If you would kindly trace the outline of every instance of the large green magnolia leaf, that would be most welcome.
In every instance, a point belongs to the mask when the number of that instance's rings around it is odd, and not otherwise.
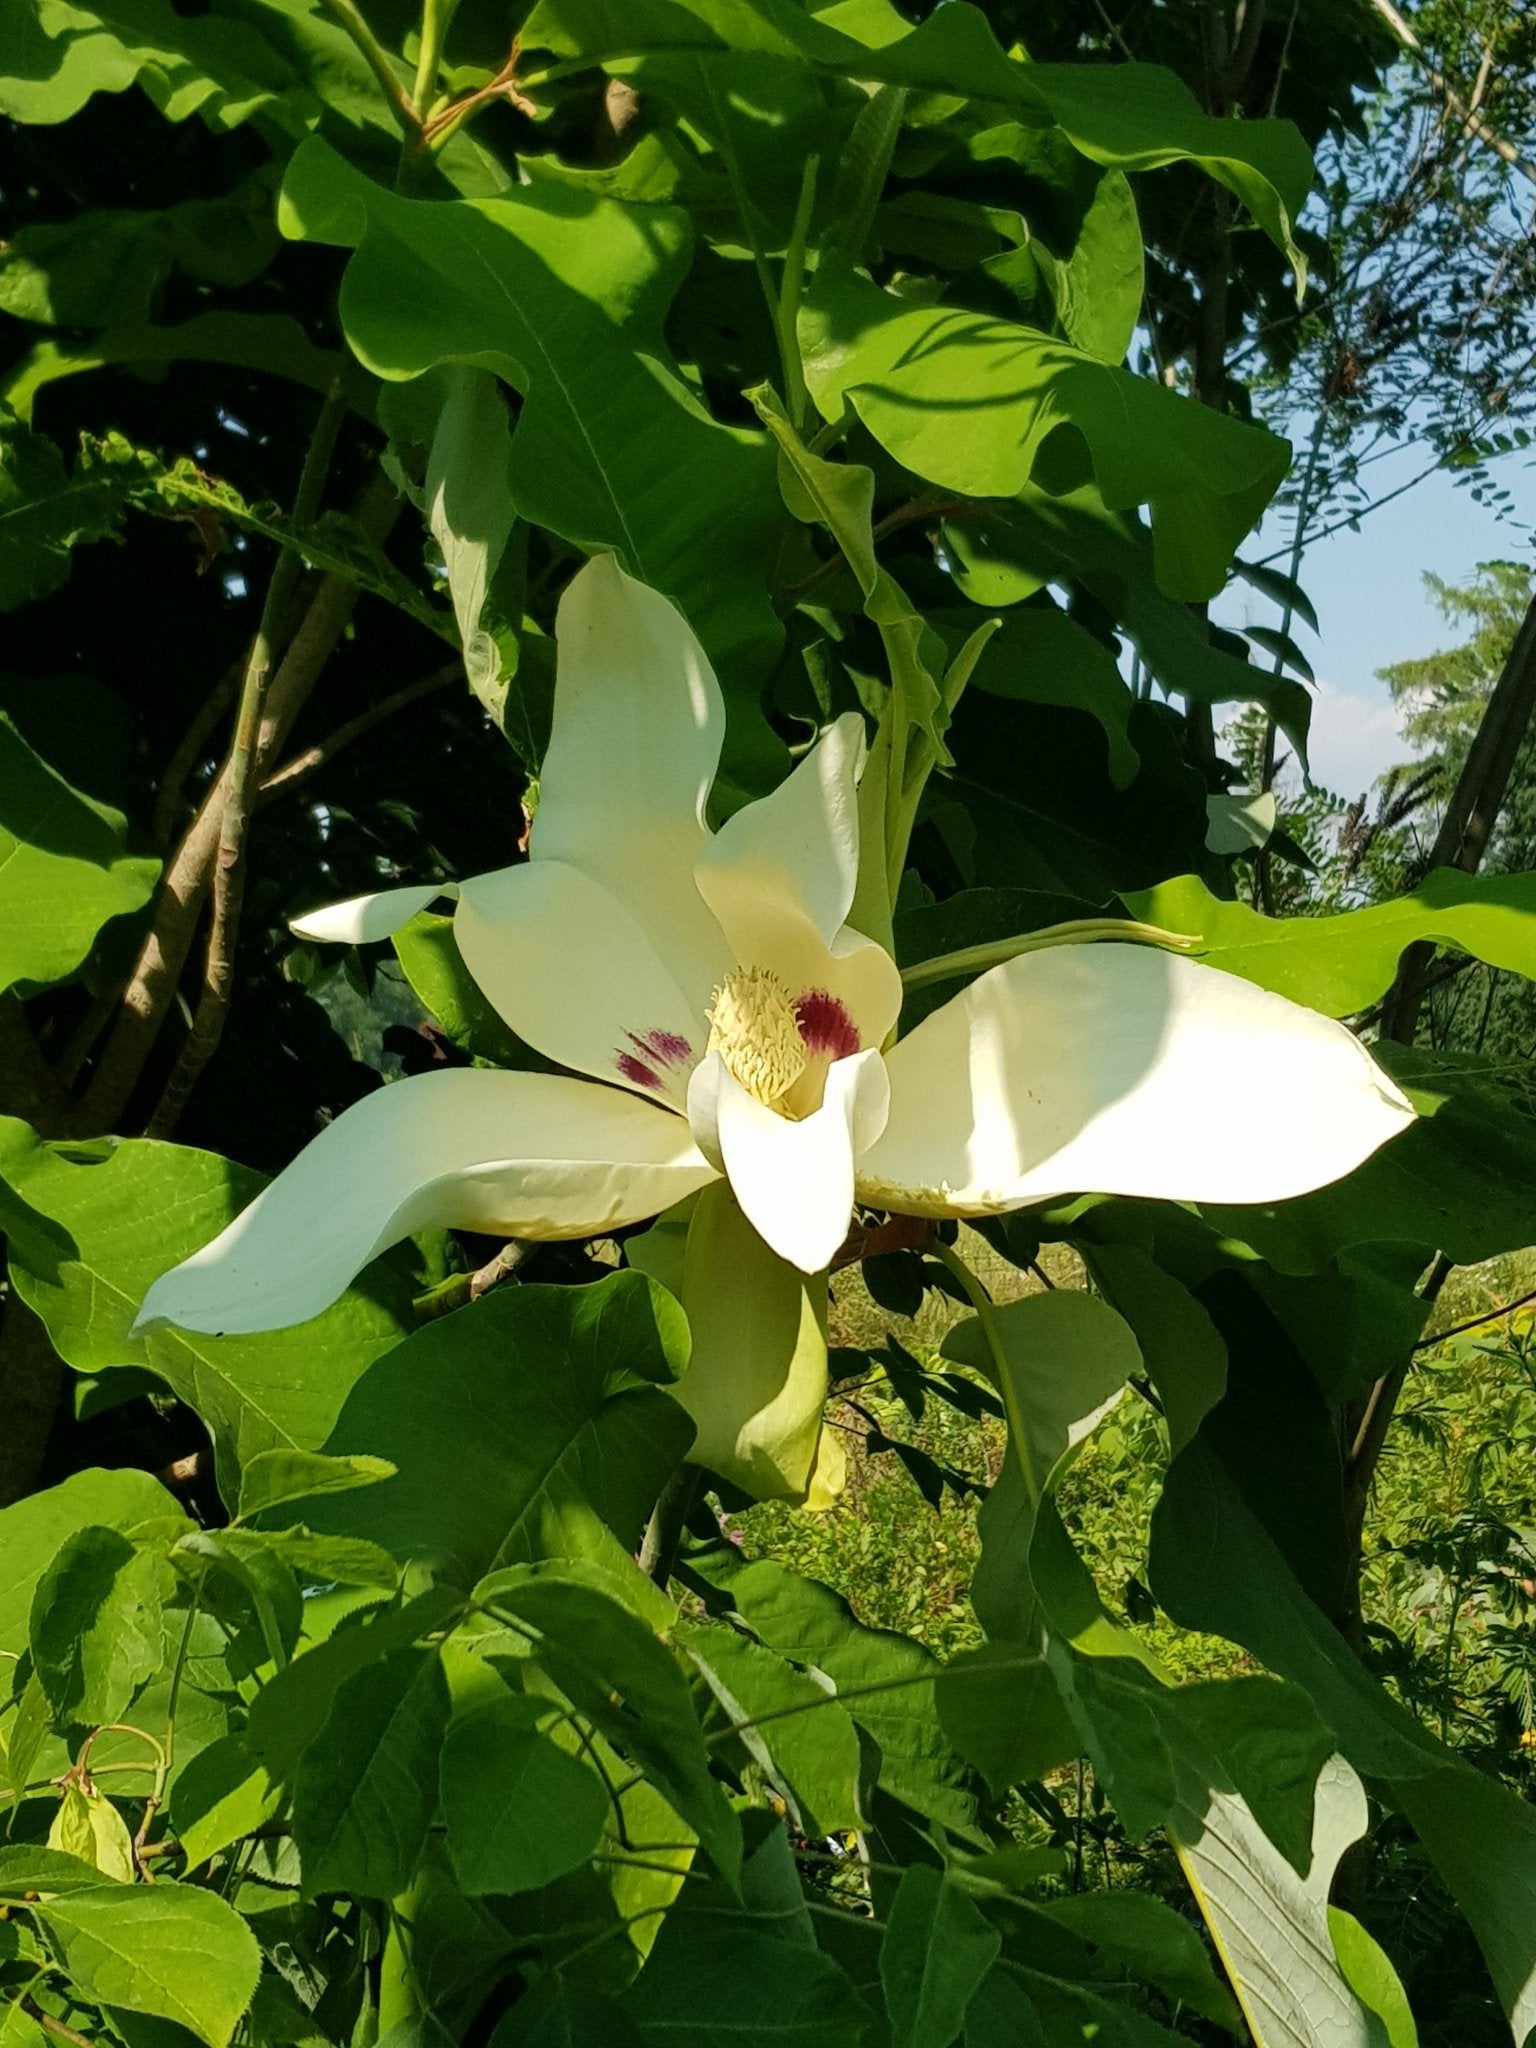
[[[496,1619],[511,1617],[528,1643],[527,1654],[612,1745],[635,1760],[684,1821],[695,1830],[727,1884],[736,1885],[742,1857],[740,1822],[709,1766],[709,1753],[684,1673],[676,1655],[642,1619],[609,1593],[601,1572],[582,1573],[558,1562],[517,1566],[493,1574],[475,1587],[475,1602]]]
[[[846,2048],[860,2037],[869,2015],[848,1977],[830,1957],[815,1950],[791,1949],[777,1937],[723,1915],[688,1917],[685,1938],[669,1939],[664,1931],[648,1963],[621,2002],[621,2011],[633,2023],[645,2048],[718,2048],[727,2040],[743,2048]],[[598,2037],[575,2035],[580,2048],[599,2048]]]
[[[1111,512],[1092,484],[1056,496],[1030,484],[1009,504],[990,509],[983,518],[947,521],[943,535],[957,585],[974,603],[986,607],[1015,605],[1052,581],[1086,588],[1130,639],[1148,671],[1167,692],[1213,708],[1230,703],[1255,702],[1269,710],[1305,760],[1312,698],[1300,684],[1262,670],[1212,637],[1211,629],[1195,611],[1159,590],[1152,538],[1136,514]]]
[[[727,1725],[741,1729],[740,1741],[791,1811],[797,1830],[809,1839],[859,1827],[862,1817],[859,1807],[860,1744],[850,1716],[810,1676],[738,1630],[714,1624],[682,1623],[673,1632],[714,1693]],[[762,1727],[743,1727],[762,1718]]]
[[[325,395],[341,376],[356,388],[355,401],[362,410],[370,383],[345,355],[313,343],[298,320],[286,313],[262,313],[219,307],[175,325],[115,323],[83,339],[44,339],[4,373],[0,394],[22,419],[30,418],[38,392],[54,382],[117,364],[152,372],[182,361],[212,362],[277,376]]]
[[[1502,1783],[1458,1759],[1381,1689],[1297,1582],[1246,1502],[1235,1478],[1201,1435],[1173,1464],[1154,1518],[1151,1561],[1154,1589],[1171,1616],[1182,1625],[1224,1635],[1306,1690],[1346,1756],[1410,1822],[1478,1939],[1519,2045],[1536,2025],[1536,1811]]]
[[[1142,765],[1134,779],[1121,791],[1110,778],[1102,729],[1090,713],[967,690],[948,733],[956,764],[944,780],[962,800],[968,819],[950,830],[940,786],[930,791],[930,810],[966,882],[1006,891],[1018,888],[1099,902],[1137,884],[1130,877],[1154,879],[1173,862],[1192,865],[1202,851],[1207,818],[1202,781],[1183,755],[1178,715],[1168,706],[1140,701],[1130,708],[1125,732]]]
[[[1311,159],[1290,123],[1221,121],[1203,115],[1189,90],[1170,72],[1144,65],[1047,66],[1016,62],[1004,54],[983,12],[952,0],[917,28],[880,0],[837,11],[838,26],[785,0],[736,0],[726,9],[713,0],[540,0],[521,30],[526,52],[548,51],[556,61],[541,70],[535,60],[521,74],[529,86],[598,64],[617,69],[650,53],[718,60],[744,51],[837,74],[1007,107],[1038,123],[1042,113],[1061,127],[1077,149],[1096,162],[1129,170],[1151,169],[1180,159],[1194,161],[1238,195],[1277,243],[1291,249],[1291,225],[1311,183]]]
[[[90,327],[148,319],[158,286],[177,268],[202,281],[233,287],[249,284],[263,270],[278,246],[270,192],[263,181],[248,180],[229,196],[191,200],[154,212],[126,209],[88,209],[67,222],[24,225],[0,251],[0,311],[47,326]]]
[[[1269,918],[1240,903],[1219,900],[1192,874],[1125,897],[1132,915],[1198,939],[1197,957],[1328,1014],[1345,1017],[1366,1009],[1391,987],[1403,949],[1420,940],[1447,945],[1496,966],[1536,979],[1536,874],[1468,875],[1452,869],[1436,869],[1406,896],[1333,915],[1285,919]]]
[[[1094,2048],[1170,2048],[1189,2037],[1156,2023],[1128,2003],[1103,1995],[1082,1980],[1042,1969],[999,1965],[984,1983],[967,2014],[965,2048],[1056,2048],[1057,2043],[1092,2043]]]
[[[425,379],[441,398],[430,431],[423,506],[429,527],[442,555],[469,684],[498,724],[503,722],[509,677],[518,662],[517,618],[505,619],[493,599],[493,587],[517,525],[511,456],[511,420],[496,381],[486,371],[454,366]]]
[[[962,2029],[969,2001],[999,1955],[1002,1937],[982,1913],[974,1899],[929,1865],[919,1863],[905,1870],[887,1910],[887,1924],[881,1947],[880,1968],[893,2048],[949,2048]]]
[[[244,1920],[218,1896],[183,1884],[160,1882],[150,1886],[115,1885],[69,1891],[31,1908],[46,1930],[74,1987],[89,2000],[173,2022],[213,2048],[225,2048],[253,1995],[261,1969],[260,1950]]]
[[[212,1154],[158,1142],[130,1141],[85,1148],[45,1145],[15,1119],[0,1119],[0,1200],[6,1187],[69,1235],[67,1255],[29,1238],[12,1245],[12,1275],[18,1291],[45,1323],[59,1355],[81,1372],[101,1372],[124,1366],[148,1367],[195,1409],[214,1437],[221,1491],[236,1500],[239,1468],[247,1457],[274,1448],[318,1449],[324,1442],[350,1386],[373,1360],[403,1337],[411,1316],[408,1287],[390,1266],[377,1266],[324,1315],[295,1328],[258,1336],[216,1337],[164,1329],[136,1338],[129,1332],[149,1284],[172,1265],[210,1240],[260,1191],[262,1177]]]
[[[584,1864],[597,1848],[611,1810],[606,1787],[592,1766],[555,1743],[539,1726],[554,1718],[548,1702],[506,1694],[490,1697],[453,1719],[441,1756],[441,1796],[449,1852],[457,1878],[468,1896],[511,1895],[541,1888]]]
[[[633,208],[546,180],[496,200],[410,201],[375,186],[322,144],[311,141],[292,160],[283,189],[280,222],[286,235],[356,248],[342,288],[341,315],[350,344],[367,367],[388,380],[410,379],[443,362],[472,361],[493,369],[525,398],[510,445],[510,478],[519,513],[589,551],[614,548],[631,572],[678,600],[717,661],[744,659],[757,670],[778,641],[766,583],[783,517],[770,453],[761,435],[716,423],[677,373],[662,332],[666,310],[689,265],[690,229],[686,215],[664,207]]]
[[[1068,614],[1049,604],[1012,609],[983,649],[971,677],[971,686],[1017,701],[1052,704],[1087,711],[1099,721],[1108,743],[1110,779],[1118,791],[1134,780],[1140,761],[1127,729],[1134,701],[1110,649]]]
[[[1100,496],[1112,512],[1149,504],[1158,584],[1172,598],[1207,599],[1220,592],[1233,553],[1277,488],[1290,462],[1288,443],[1022,325],[944,305],[912,305],[841,265],[827,264],[818,273],[804,299],[800,325],[807,383],[823,416],[836,422],[850,403],[869,430],[903,465],[942,487],[980,498],[1013,498],[1025,488],[1047,437],[1067,426],[1086,444]]]
[[[941,1727],[933,1688],[943,1668],[933,1653],[908,1636],[863,1625],[834,1590],[766,1559],[743,1565],[737,1553],[724,1547],[693,1559],[693,1568],[725,1591],[753,1632],[775,1652],[830,1678],[855,1724],[880,1745],[879,1788],[961,1835],[976,1831],[978,1815],[977,1785]]]
[[[692,1426],[662,1387],[686,1362],[686,1327],[672,1298],[638,1274],[622,1273],[584,1288],[522,1287],[500,1291],[423,1328],[367,1372],[346,1398],[327,1449],[387,1456],[397,1475],[366,1491],[310,1503],[305,1520],[317,1531],[365,1538],[464,1587],[495,1566],[552,1555],[605,1551],[615,1539],[633,1548],[656,1497],[688,1447]]]
[[[1327,1888],[1297,1887],[1314,1862],[1313,1791],[1335,1741],[1304,1692],[1260,1676],[1178,1687],[1170,1684],[1137,1637],[1109,1616],[1063,1525],[1053,1494],[1074,1454],[1068,1446],[1041,1483],[1026,1562],[1047,1632],[1046,1658],[1085,1749],[1131,1835],[1162,1825],[1172,1838],[1218,1939],[1235,1930],[1250,1936],[1263,1964],[1248,2017],[1256,2025],[1272,2004],[1263,1974],[1294,1949],[1313,1949],[1296,1973],[1304,2007],[1316,2013],[1320,2032],[1263,2035],[1266,2048],[1334,2037],[1328,2030],[1348,2019],[1362,2030],[1337,2034],[1357,2048],[1382,2048],[1332,1956],[1326,1921]],[[1323,1941],[1310,1940],[1308,1918],[1322,1915]],[[1032,1692],[1033,1667],[1020,1674]]]
[[[1022,1299],[960,1323],[944,1338],[943,1355],[984,1373],[999,1387],[1009,1419],[1010,1452],[977,1520],[983,1548],[971,1590],[975,1611],[990,1637],[1037,1649],[1039,1629],[1028,1563],[1037,1502],[1062,1456],[1085,1440],[1141,1367],[1141,1354],[1128,1323],[1104,1302],[1083,1292],[1062,1289]]]
[[[312,0],[274,0],[255,8],[227,0],[193,16],[181,12],[167,0],[98,0],[89,9],[64,0],[38,0],[38,5],[18,10],[0,78],[0,112],[26,123],[51,124],[68,120],[98,92],[118,93],[137,82],[170,122],[198,115],[213,128],[228,129],[257,116],[296,140],[315,125],[328,104],[352,126],[393,134],[393,119],[363,57],[341,26]]]
[[[1323,2040],[1333,2048],[1390,2048],[1380,2017],[1360,2001],[1340,1968],[1330,1931],[1328,1897],[1342,1853],[1365,1832],[1368,1819],[1366,1796],[1358,1778],[1343,1757],[1333,1757],[1318,1775],[1310,1867],[1303,1879],[1273,1847],[1236,1793],[1214,1791],[1196,1836],[1183,1840],[1181,1858],[1226,1964],[1257,2048],[1312,2048]]]
[[[1227,1351],[1210,1317],[1191,1291],[1135,1244],[1107,1243],[1083,1251],[1097,1285],[1133,1331],[1148,1375],[1161,1401],[1171,1449],[1176,1452],[1189,1440],[1226,1388]]]
[[[159,860],[130,854],[126,848],[126,822],[120,813],[76,790],[35,753],[6,714],[0,712],[0,992],[19,983],[46,984],[65,980],[83,964],[102,927],[112,918],[138,910],[148,901],[159,873]]]
[[[162,1562],[114,1529],[88,1526],[72,1533],[42,1574],[33,1597],[29,1642],[36,1673],[59,1723],[93,1726],[121,1719],[138,1688],[160,1670],[165,1654],[161,1601]]]

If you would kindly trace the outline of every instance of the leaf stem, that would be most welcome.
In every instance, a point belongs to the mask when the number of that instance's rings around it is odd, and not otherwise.
[[[784,379],[786,407],[796,432],[803,433],[810,407],[798,334],[798,316],[804,287],[806,254],[820,160],[815,154],[806,160],[791,235],[783,265],[782,279],[775,310],[775,324]]]
[[[456,10],[457,0],[423,0],[419,53],[412,94],[417,123],[423,131],[431,109],[447,31]]]
[[[699,1468],[687,1463],[680,1463],[656,1503],[645,1533],[639,1557],[640,1567],[664,1592],[675,1566],[685,1524],[699,1489],[701,1474]]]
[[[1011,1442],[1032,1511],[1038,1511],[1041,1500],[1041,1488],[1032,1463],[1028,1429],[1015,1395],[1006,1350],[997,1322],[996,1304],[978,1277],[960,1254],[940,1237],[929,1251],[959,1281],[974,1309],[993,1364],[994,1374],[1006,1413]]]
[[[410,138],[420,133],[420,123],[410,95],[397,75],[389,58],[353,0],[324,0],[325,6],[351,39],[373,72],[405,136]]]
[[[1098,942],[1118,942],[1148,945],[1179,953],[1191,953],[1203,943],[1198,936],[1174,933],[1135,920],[1105,918],[1068,921],[1033,932],[957,950],[900,970],[903,983],[909,989],[980,972],[1026,953],[1064,945]]]

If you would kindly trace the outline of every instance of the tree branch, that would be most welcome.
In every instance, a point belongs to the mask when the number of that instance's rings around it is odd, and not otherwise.
[[[195,1084],[219,1044],[233,989],[235,947],[243,901],[248,838],[258,778],[262,717],[277,636],[302,574],[302,558],[293,548],[283,548],[275,565],[244,675],[231,750],[222,779],[224,792],[212,878],[213,907],[202,989],[190,1030],[146,1130],[151,1137],[168,1137]],[[315,521],[346,403],[338,384],[327,396],[309,442],[293,507],[293,527],[301,532]]]
[[[257,799],[263,803],[290,790],[308,778],[359,737],[417,701],[444,688],[463,677],[462,663],[455,661],[383,699],[362,714],[338,728],[327,739],[294,756],[273,771],[260,785]]]
[[[69,1118],[68,1129],[75,1134],[100,1133],[118,1124],[156,1043],[188,956],[212,873],[224,803],[227,768],[209,789],[162,877],[154,919],[122,999],[119,1013],[87,1090]],[[335,574],[324,577],[267,691],[257,754],[257,767],[264,767],[282,745],[350,618],[358,593],[356,585]],[[366,487],[358,508],[359,522],[375,541],[385,539],[398,513],[401,500],[381,473]]]

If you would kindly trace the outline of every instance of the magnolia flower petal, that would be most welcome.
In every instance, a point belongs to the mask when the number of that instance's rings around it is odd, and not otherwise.
[[[698,890],[715,915],[740,966],[769,968],[796,998],[810,991],[831,998],[845,1016],[851,1038],[838,1051],[880,1046],[899,1015],[902,993],[899,972],[886,950],[844,924],[858,877],[857,777],[866,751],[862,719],[850,712],[839,719],[775,791],[731,816],[701,854],[695,869]]]
[[[708,841],[704,809],[717,768],[725,729],[724,700],[707,657],[685,619],[667,597],[628,576],[611,553],[595,557],[574,578],[560,601],[556,629],[558,652],[552,730],[539,775],[539,800],[529,844],[533,863],[555,860],[580,869],[603,886],[651,932],[701,1011],[720,973],[721,937],[692,880],[693,864]]]
[[[865,1151],[883,1128],[890,1096],[880,1052],[868,1050],[834,1062],[828,1070],[822,1106],[801,1120],[793,1120],[760,1103],[730,1074],[718,1052],[709,1054],[696,1070],[689,1087],[688,1114],[701,1152],[724,1171],[747,1218],[775,1252],[808,1274],[826,1268],[847,1234],[853,1204],[856,1156]]]
[[[808,925],[828,948],[845,921],[856,887],[859,851],[857,779],[865,751],[864,726],[857,713],[840,716],[775,791],[735,812],[700,852],[696,868],[697,885],[744,964],[770,964],[766,955],[776,925],[782,918]]]
[[[1329,1183],[1350,1171],[1414,1119],[1407,1100],[1345,1027],[1227,973],[1152,948],[1085,944],[1023,955],[987,972],[928,1018],[886,1056],[892,1097],[885,1129],[860,1162],[859,1197],[875,1206],[928,1215],[986,1214],[1082,1192],[1239,1204],[1283,1200]]]
[[[645,930],[611,892],[583,870],[560,862],[541,860],[465,881],[453,929],[464,961],[487,998],[515,1033],[553,1062],[626,1086],[682,1109],[689,1069],[702,1051],[707,1030],[703,1005],[690,1000]]]
[[[807,1276],[777,1257],[752,1227],[723,1182],[701,1192],[689,1226],[681,1279],[681,1297],[692,1335],[690,1362],[682,1381],[668,1389],[693,1418],[697,1431],[689,1459],[725,1477],[758,1499],[814,1496],[814,1504],[827,1505],[838,1488],[841,1469],[835,1455],[821,1456],[823,1410],[827,1393],[826,1274]]]
[[[607,1232],[661,1211],[715,1177],[679,1118],[616,1090],[565,1077],[454,1068],[395,1083],[364,1098],[331,1124],[211,1243],[153,1283],[134,1326],[139,1332],[169,1324],[211,1333],[245,1333],[287,1327],[327,1309],[367,1262],[413,1231],[446,1225],[523,1238],[572,1238]]]
[[[316,942],[362,945],[390,938],[439,897],[456,898],[460,887],[452,882],[410,886],[361,896],[319,908],[289,922],[289,929],[298,937]]]

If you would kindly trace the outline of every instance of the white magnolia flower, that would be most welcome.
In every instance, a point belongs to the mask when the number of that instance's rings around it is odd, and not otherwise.
[[[1103,943],[1027,953],[992,968],[893,1044],[903,985],[890,953],[846,923],[858,870],[856,788],[865,742],[858,716],[839,718],[775,791],[710,831],[705,814],[725,732],[723,697],[701,648],[673,604],[600,556],[576,576],[559,607],[559,683],[528,861],[460,884],[454,931],[468,969],[514,1033],[575,1076],[455,1069],[386,1086],[341,1115],[225,1232],[150,1288],[139,1323],[228,1333],[284,1327],[327,1308],[364,1263],[416,1229],[449,1225],[537,1240],[600,1235],[660,1214],[701,1190],[681,1284],[695,1346],[680,1396],[700,1427],[695,1456],[760,1491],[803,1493],[811,1482],[825,1388],[824,1283],[855,1204],[940,1218],[991,1214],[1083,1191],[1235,1204],[1280,1201],[1343,1176],[1412,1119],[1412,1108],[1347,1029],[1245,981],[1157,949]],[[443,891],[430,886],[357,899],[297,922],[301,935],[356,943],[387,937]]]

